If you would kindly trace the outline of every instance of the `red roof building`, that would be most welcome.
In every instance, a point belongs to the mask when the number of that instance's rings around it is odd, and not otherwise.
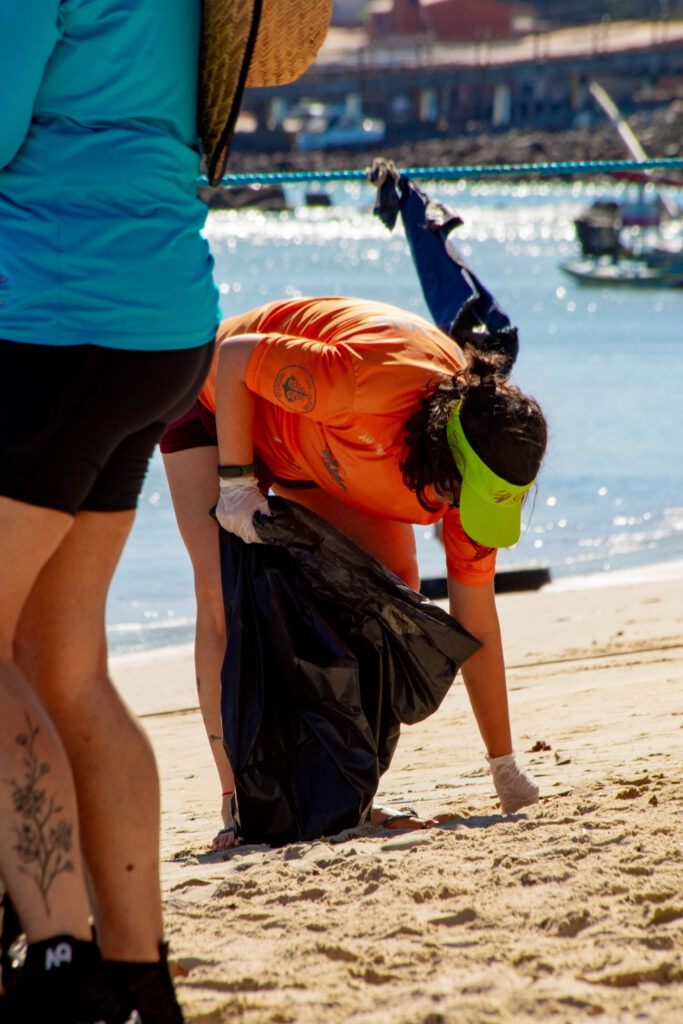
[[[506,4],[495,0],[376,0],[368,5],[369,21],[369,32],[372,39],[378,41],[382,38],[401,36],[428,36],[439,41],[471,41],[497,38],[514,35],[518,30],[520,16],[528,15],[528,9],[521,5]]]

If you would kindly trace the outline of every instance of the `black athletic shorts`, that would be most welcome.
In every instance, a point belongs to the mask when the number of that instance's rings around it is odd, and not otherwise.
[[[0,341],[0,494],[17,500],[74,514],[80,510],[118,511],[135,509],[150,457],[167,424],[185,412],[193,402],[209,370],[214,352],[213,342],[197,348],[159,351],[131,351],[88,345],[56,346]]]

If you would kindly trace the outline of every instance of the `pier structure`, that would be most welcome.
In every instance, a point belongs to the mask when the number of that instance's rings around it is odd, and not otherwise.
[[[533,32],[514,37],[479,39],[469,42],[441,42],[428,36],[371,38],[365,29],[332,28],[318,58],[301,78],[286,87],[246,90],[243,108],[251,114],[253,142],[262,150],[284,148],[287,137],[292,145],[295,138],[286,129],[288,115],[315,102],[366,117],[382,118],[386,126],[386,142],[513,128],[561,131],[604,119],[587,88],[593,78],[602,83],[625,114],[657,106],[683,96],[683,21],[651,21],[613,22]],[[251,148],[246,133],[240,133],[238,148]]]

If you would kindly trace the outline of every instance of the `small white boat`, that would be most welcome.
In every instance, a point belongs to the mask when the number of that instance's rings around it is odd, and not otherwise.
[[[337,116],[314,118],[296,134],[296,148],[303,151],[321,150],[342,147],[364,148],[380,142],[384,139],[386,131],[385,123],[381,120],[360,115],[341,114]]]
[[[604,257],[586,257],[568,261],[560,265],[560,269],[582,283],[594,285],[623,285],[643,287],[683,287],[683,257],[661,262],[649,258],[612,260]]]
[[[579,258],[560,264],[560,269],[582,283],[596,285],[622,285],[644,287],[683,287],[683,242],[681,210],[651,172],[629,172],[629,178],[640,183],[639,202],[597,201],[573,221],[582,254]],[[590,91],[613,123],[632,156],[638,161],[646,160],[645,152],[607,93],[597,82],[590,82]],[[673,181],[669,185],[681,184]]]

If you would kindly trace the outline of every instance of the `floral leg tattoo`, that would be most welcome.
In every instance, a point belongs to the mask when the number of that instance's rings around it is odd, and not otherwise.
[[[25,782],[21,784],[14,779],[10,780],[14,807],[23,824],[14,828],[17,840],[14,846],[21,863],[19,870],[33,879],[39,888],[48,918],[51,914],[48,899],[49,891],[56,877],[63,872],[73,872],[74,865],[67,855],[73,846],[72,827],[64,818],[59,818],[62,809],[41,781],[51,770],[48,763],[40,760],[35,750],[36,738],[40,730],[26,714],[27,729],[15,738],[15,742],[24,749]]]

